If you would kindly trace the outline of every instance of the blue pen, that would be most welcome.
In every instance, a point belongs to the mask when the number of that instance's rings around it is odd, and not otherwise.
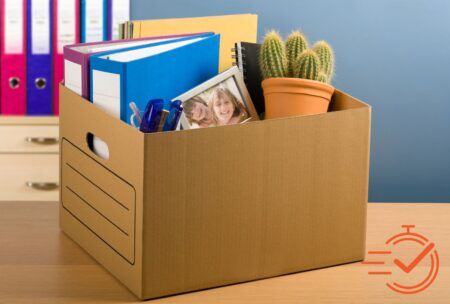
[[[181,116],[182,110],[183,110],[182,103],[180,100],[176,100],[171,103],[170,106],[169,110],[169,114],[165,122],[163,129],[163,131],[171,131],[176,130],[178,124]]]
[[[157,132],[159,128],[160,123],[164,108],[164,99],[155,99],[149,101],[146,107],[141,123],[140,127],[140,131],[147,133]]]
[[[179,100],[172,102],[168,100],[159,99],[149,100],[140,125],[140,131],[147,133],[157,132],[164,131],[170,131],[175,130],[178,124],[182,111],[182,104]]]

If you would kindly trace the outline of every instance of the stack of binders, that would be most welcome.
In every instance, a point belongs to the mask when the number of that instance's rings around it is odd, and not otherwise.
[[[95,42],[114,38],[119,36],[118,24],[129,19],[130,13],[130,0],[0,0],[0,61],[1,66],[0,83],[0,115],[59,115],[59,89],[58,84],[64,79],[64,65],[63,50],[64,46],[80,42]]]

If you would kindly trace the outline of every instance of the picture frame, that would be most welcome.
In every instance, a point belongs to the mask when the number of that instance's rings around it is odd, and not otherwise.
[[[177,130],[184,130],[236,124],[260,120],[256,111],[239,69],[235,66],[227,70],[212,78],[174,99],[182,102],[183,106],[183,110]]]

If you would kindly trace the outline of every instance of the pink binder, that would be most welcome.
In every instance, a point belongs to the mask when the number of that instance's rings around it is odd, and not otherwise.
[[[1,87],[0,112],[4,115],[22,115],[26,114],[26,38],[26,0],[0,0],[1,14],[1,24],[0,28],[1,32],[1,44],[0,61],[2,62],[1,75]]]
[[[185,34],[165,36],[141,38],[137,39],[119,40],[97,42],[69,45],[64,47],[64,74],[65,86],[71,90],[89,100],[90,67],[89,62],[91,56],[108,50],[131,47],[139,43],[142,44],[150,43],[154,40],[176,38],[200,34],[202,33],[194,33],[190,34]]]
[[[65,45],[71,45],[79,42],[79,38],[80,32],[79,28],[80,14],[80,0],[54,0],[53,11],[53,23],[54,27],[53,34],[53,69],[54,67],[53,76],[53,111],[54,115],[59,115],[59,83],[64,79],[64,61],[63,50]]]

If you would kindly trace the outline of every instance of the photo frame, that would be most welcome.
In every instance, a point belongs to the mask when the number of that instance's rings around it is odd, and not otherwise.
[[[184,130],[236,124],[259,120],[259,118],[244,82],[240,70],[236,67],[232,67],[174,99],[182,101],[183,107],[183,111],[178,128]]]

